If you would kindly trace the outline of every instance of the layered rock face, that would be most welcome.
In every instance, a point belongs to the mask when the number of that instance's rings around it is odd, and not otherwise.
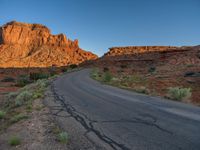
[[[128,46],[126,47],[115,47],[109,48],[109,51],[103,56],[115,56],[122,55],[137,54],[145,53],[158,52],[172,51],[177,50],[181,50],[182,48],[170,46]]]
[[[69,39],[68,40],[64,34],[52,35],[50,31],[46,26],[38,24],[30,24],[17,22],[13,21],[4,25],[0,29],[0,67],[40,67],[59,66],[63,66],[71,64],[78,64],[83,62],[87,60],[92,60],[98,58],[95,54],[85,51],[80,48],[79,49],[78,40],[73,41]]]

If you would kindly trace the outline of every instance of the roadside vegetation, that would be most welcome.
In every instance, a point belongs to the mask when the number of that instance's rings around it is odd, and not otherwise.
[[[10,137],[10,138],[8,142],[10,146],[15,146],[20,145],[21,141],[21,139],[17,136],[14,136]]]
[[[62,143],[68,143],[69,139],[69,137],[67,133],[65,132],[60,132],[58,135],[58,141]]]
[[[20,88],[15,92],[10,92],[6,95],[5,95],[3,100],[1,101],[0,110],[0,134],[1,134],[5,133],[6,129],[7,129],[13,125],[17,126],[24,123],[25,121],[32,120],[30,119],[34,116],[31,115],[36,112],[41,113],[40,111],[45,107],[43,106],[41,101],[44,96],[46,90],[51,80],[58,76],[58,72],[57,72],[53,69],[52,68],[50,72],[35,72],[27,74],[21,75],[18,78],[6,77],[0,82],[12,82],[14,86],[18,86]],[[7,139],[8,144],[11,146],[16,146],[22,144],[23,144],[19,134],[18,136],[18,133],[13,133],[15,136],[12,136],[12,133],[10,133],[9,134],[10,138]],[[56,134],[52,135],[55,136],[58,142],[67,144],[69,141],[69,135],[65,132],[60,129],[59,130]],[[74,64],[75,65],[71,65],[68,67],[63,67],[61,71],[62,73],[66,73],[79,70],[81,69],[78,66]],[[19,127],[22,128],[24,127]]]
[[[103,83],[115,86],[126,89],[135,91],[139,93],[143,93],[148,94],[148,89],[145,87],[146,83],[146,79],[145,77],[138,74],[129,75],[125,75],[121,74],[119,75],[110,73],[112,72],[108,70],[110,69],[108,68],[104,68],[103,70],[97,69],[99,68],[94,68],[91,73],[91,77],[94,79],[99,81]]]
[[[43,79],[41,80],[37,80],[36,82],[25,86],[18,91],[16,92],[12,92],[7,95],[3,104],[0,109],[0,132],[4,130],[6,128],[15,123],[28,118],[30,114],[28,114],[32,111],[30,111],[33,107],[33,101],[38,99],[39,98],[44,96],[44,93],[46,88],[49,84],[49,82],[47,79]]]
[[[102,68],[104,69],[94,68],[91,72],[91,78],[92,78],[103,83],[122,88],[135,91],[135,92],[152,95],[160,95],[153,89],[149,89],[149,80],[145,75],[137,74],[139,73],[131,74],[123,74],[123,72],[113,73],[106,67]],[[165,93],[164,97],[168,98],[173,100],[180,101],[186,100],[190,98],[192,94],[192,92],[191,88],[171,87],[167,89],[165,89],[163,93]],[[149,67],[148,73],[152,75],[156,74],[156,69],[155,67],[151,67],[150,69]],[[120,67],[122,68],[126,68],[128,66],[124,65]]]
[[[187,98],[190,98],[192,93],[191,92],[191,88],[184,88],[176,87],[172,87],[170,88],[169,88],[168,92],[169,98],[179,101],[183,100]]]

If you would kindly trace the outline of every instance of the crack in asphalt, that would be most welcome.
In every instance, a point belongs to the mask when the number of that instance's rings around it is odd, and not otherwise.
[[[111,138],[100,132],[99,130],[95,129],[94,124],[97,123],[114,123],[116,122],[121,123],[125,122],[128,123],[132,123],[136,124],[136,123],[145,125],[157,128],[159,130],[168,134],[173,135],[173,132],[167,130],[163,128],[156,124],[157,120],[156,118],[148,114],[140,114],[141,117],[145,118],[148,120],[143,119],[139,118],[140,117],[135,117],[131,119],[109,120],[111,121],[106,120],[104,121],[99,121],[93,120],[83,113],[76,110],[72,105],[67,102],[67,104],[63,96],[59,96],[56,92],[56,88],[55,90],[54,84],[52,84],[51,87],[55,100],[60,101],[62,106],[61,105],[60,109],[56,109],[59,111],[52,115],[54,115],[60,117],[72,117],[82,125],[86,130],[85,134],[84,134],[88,139],[87,135],[89,132],[93,132],[99,139],[106,143],[115,150],[119,149],[119,148],[123,150],[131,150],[123,144],[121,144],[115,141]],[[68,116],[61,116],[58,114],[66,110],[69,114]],[[147,119],[151,119],[152,120],[149,120]]]
[[[51,85],[51,89],[53,93],[53,95],[56,100],[61,100],[59,101],[63,104],[62,105],[70,115],[72,117],[77,121],[86,129],[86,133],[84,134],[90,133],[88,132],[93,132],[99,139],[106,143],[115,150],[119,149],[119,148],[123,150],[129,150],[131,149],[127,147],[123,144],[118,143],[112,139],[103,134],[99,131],[94,128],[93,123],[97,122],[98,121],[94,121],[89,118],[84,114],[77,111],[76,110],[75,108],[68,103],[65,103],[65,98],[64,100],[63,96],[60,96],[57,94],[53,84]],[[89,124],[84,120],[89,120]]]
[[[171,135],[173,135],[173,132],[167,130],[163,128],[156,124],[155,125],[156,121],[155,122],[151,122],[144,120],[143,120],[140,118],[135,117],[133,120],[125,119],[116,120],[106,121],[108,120],[104,121],[98,121],[98,123],[134,123],[143,124],[149,126],[153,126],[158,129]]]

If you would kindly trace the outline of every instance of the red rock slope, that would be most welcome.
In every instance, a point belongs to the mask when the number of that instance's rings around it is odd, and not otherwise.
[[[6,24],[0,27],[0,67],[40,67],[59,66],[63,66],[71,64],[78,64],[83,62],[87,60],[92,60],[97,58],[96,54],[82,50],[78,45],[78,40],[73,41],[69,39],[68,40],[64,34],[52,35],[50,31],[46,26],[38,24],[30,24],[17,22],[13,21]]]

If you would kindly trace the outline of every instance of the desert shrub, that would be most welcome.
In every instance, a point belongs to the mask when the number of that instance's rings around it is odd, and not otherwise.
[[[33,80],[44,79],[49,78],[49,74],[45,73],[30,73],[30,79]]]
[[[8,140],[9,145],[14,146],[20,145],[21,141],[19,137],[15,136],[11,136],[13,137],[10,137],[9,142]]]
[[[14,116],[13,116],[10,121],[11,123],[15,123],[21,120],[29,118],[27,117],[29,116],[22,114],[18,114]]]
[[[135,91],[139,93],[148,94],[149,93],[147,88],[142,86],[135,89]]]
[[[6,113],[4,111],[0,111],[0,119],[3,119],[5,117]]]
[[[155,67],[150,67],[148,71],[150,73],[155,73],[156,69]]]
[[[75,64],[71,64],[69,67],[72,69],[74,69],[78,67],[79,66]]]
[[[67,133],[66,132],[62,132],[58,134],[58,140],[62,143],[67,143],[69,139],[69,137]]]
[[[183,100],[185,98],[189,98],[191,95],[191,88],[185,88],[175,87],[171,87],[170,89],[169,87],[168,93],[170,98],[174,99],[175,100]]]
[[[44,79],[42,80],[37,80],[36,84],[36,88],[32,93],[32,99],[35,99],[40,98],[44,96],[44,92],[46,88],[49,84],[49,81]]]
[[[104,73],[103,76],[103,81],[106,82],[110,82],[111,81],[113,77],[111,73],[108,71]]]
[[[96,68],[94,68],[91,73],[91,75],[93,78],[97,78],[99,75],[99,70]]]
[[[36,85],[37,87],[42,89],[46,88],[49,84],[49,81],[47,80],[38,80],[36,83]]]
[[[15,99],[18,94],[17,92],[10,92],[7,96],[8,100]]]
[[[33,99],[35,99],[43,97],[43,93],[39,91],[35,91],[32,96]]]
[[[17,83],[16,85],[22,87],[26,85],[31,83],[30,78],[29,80],[29,76],[25,75],[22,75],[18,78]]]
[[[0,81],[2,82],[15,82],[15,79],[11,77],[5,77],[5,78]]]
[[[32,98],[32,93],[28,91],[24,90],[26,91],[23,91],[17,95],[16,99],[15,100],[15,106],[20,106],[24,104],[26,102],[31,100]]]

